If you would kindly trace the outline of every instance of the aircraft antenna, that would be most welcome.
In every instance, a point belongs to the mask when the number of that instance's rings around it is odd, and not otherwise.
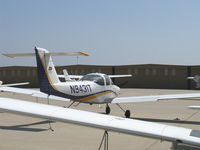
[[[79,63],[79,56],[77,56],[77,66]]]

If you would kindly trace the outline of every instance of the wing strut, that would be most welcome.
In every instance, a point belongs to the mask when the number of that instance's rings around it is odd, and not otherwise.
[[[126,114],[124,114],[126,118],[130,118],[131,113],[130,110],[124,110],[117,102],[116,105]]]
[[[178,142],[179,141],[176,141],[172,142],[171,150],[177,150]]]
[[[49,118],[48,122],[49,126],[49,131],[50,129],[53,133],[54,130],[51,125],[51,120]],[[48,94],[47,100],[48,102],[48,106],[50,103],[49,98],[50,94]]]
[[[108,131],[105,130],[99,147],[98,150],[101,150],[102,147],[104,147],[104,149],[103,150],[108,150]],[[104,146],[103,145],[104,145]]]

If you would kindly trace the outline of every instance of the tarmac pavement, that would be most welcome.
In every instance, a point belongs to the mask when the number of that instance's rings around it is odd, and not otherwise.
[[[104,131],[102,130],[75,125],[56,122],[52,122],[51,125],[54,131],[49,130],[49,122],[45,120],[0,112],[0,150],[46,150],[97,150],[101,141]],[[200,99],[182,99],[180,100],[164,100],[156,102],[130,103],[121,105],[123,108],[131,110],[131,118],[160,123],[200,130],[200,110],[191,110],[187,108],[187,106],[194,105],[200,105]],[[141,137],[112,132],[109,132],[109,150],[169,150],[171,146],[170,142],[163,141]],[[200,91],[184,90],[171,90],[149,89],[122,89],[120,96],[132,96],[147,95],[168,94],[191,93],[198,92]],[[105,113],[105,105],[95,105],[81,104],[75,107],[73,105],[71,108],[101,113]],[[0,97],[10,97],[28,101],[32,101],[42,103],[47,103],[47,99],[41,99],[37,100],[29,96],[10,93],[0,93]],[[110,104],[112,115],[123,116],[124,114],[116,105]],[[185,145],[180,145],[177,150],[200,150],[200,148],[192,148]],[[57,101],[51,101],[50,104],[53,105],[64,106],[69,105],[69,103]]]

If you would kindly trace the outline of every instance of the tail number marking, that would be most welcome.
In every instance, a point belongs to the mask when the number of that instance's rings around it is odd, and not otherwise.
[[[87,93],[92,92],[91,87],[90,85],[73,85],[71,86],[70,87],[72,95],[74,93]]]

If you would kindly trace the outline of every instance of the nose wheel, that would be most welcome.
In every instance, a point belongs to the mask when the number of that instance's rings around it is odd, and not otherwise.
[[[105,109],[106,114],[110,114],[110,110],[111,112],[109,105],[107,103],[106,107],[106,111]]]

